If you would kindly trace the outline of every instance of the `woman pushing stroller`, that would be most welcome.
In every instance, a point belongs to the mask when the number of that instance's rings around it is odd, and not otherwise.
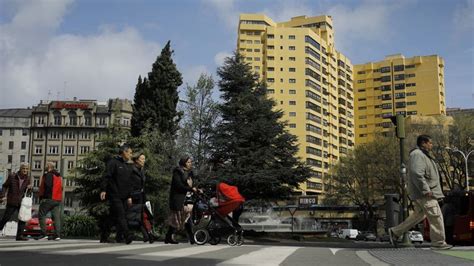
[[[165,244],[179,244],[173,237],[174,233],[180,231],[184,228],[186,231],[190,244],[194,244],[194,240],[190,218],[193,206],[186,201],[186,194],[196,192],[199,190],[193,185],[193,179],[194,177],[192,169],[192,161],[190,157],[184,157],[179,160],[179,165],[173,171],[169,197],[169,202],[170,214],[168,219],[169,227],[164,240]]]

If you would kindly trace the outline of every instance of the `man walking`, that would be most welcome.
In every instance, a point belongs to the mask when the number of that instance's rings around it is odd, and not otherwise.
[[[63,194],[62,187],[62,178],[59,172],[56,171],[55,166],[53,162],[47,162],[46,167],[46,171],[44,175],[40,178],[39,195],[40,202],[38,218],[41,230],[41,235],[36,239],[43,239],[47,238],[46,226],[46,222],[45,220],[47,213],[51,212],[54,225],[55,229],[55,234],[53,237],[54,240],[59,241],[61,233],[61,210],[60,206],[62,201]]]
[[[2,193],[0,191],[0,202],[7,201],[6,206],[5,212],[0,222],[0,231],[4,229],[5,224],[10,220],[14,213],[18,213],[21,205],[21,201],[23,196],[27,189],[31,189],[30,181],[28,177],[29,165],[28,163],[21,163],[19,173],[12,173],[3,185]],[[18,220],[18,226],[16,236],[16,241],[24,241],[29,239],[22,236],[25,225],[24,221]],[[4,195],[7,194],[7,197]]]
[[[427,217],[430,224],[431,249],[449,249],[453,247],[445,242],[445,233],[442,213],[438,201],[444,198],[440,183],[440,177],[436,163],[429,152],[432,150],[433,145],[431,137],[427,135],[420,135],[417,139],[417,148],[411,151],[408,163],[408,191],[410,199],[413,200],[414,211],[405,221],[398,225],[388,229],[391,244],[397,246],[397,239],[415,225]]]
[[[117,228],[117,236],[123,236],[126,244],[130,244],[133,240],[133,235],[129,231],[126,216],[126,210],[132,203],[131,193],[132,191],[132,180],[131,182],[132,165],[129,163],[132,156],[132,149],[127,145],[125,144],[120,147],[119,156],[108,161],[105,175],[102,180],[101,187],[100,199],[104,200],[108,198],[110,206],[111,214],[115,219]],[[107,242],[108,233],[102,232],[101,237],[101,242]]]

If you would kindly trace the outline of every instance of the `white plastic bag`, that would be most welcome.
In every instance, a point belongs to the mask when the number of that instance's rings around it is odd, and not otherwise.
[[[25,222],[29,221],[32,217],[32,201],[33,203],[31,192],[28,196],[28,193],[25,193],[24,197],[22,199],[20,209],[18,213],[18,219],[24,222]]]

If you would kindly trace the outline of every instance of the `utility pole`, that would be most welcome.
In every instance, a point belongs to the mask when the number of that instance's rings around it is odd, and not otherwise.
[[[402,203],[400,219],[400,223],[405,220],[408,216],[408,199],[406,191],[406,185],[405,183],[407,171],[405,161],[406,161],[405,154],[405,140],[406,136],[405,131],[405,116],[400,114],[395,115],[397,116],[391,116],[390,118],[392,122],[396,127],[396,135],[399,140],[400,148],[400,183],[402,188],[401,190],[402,196],[401,194]],[[402,246],[412,246],[408,236],[408,231],[403,234]]]

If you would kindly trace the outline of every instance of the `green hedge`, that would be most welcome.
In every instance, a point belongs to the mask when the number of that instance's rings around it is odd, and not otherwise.
[[[72,216],[68,216],[64,218],[64,222],[61,231],[61,235],[64,237],[94,237],[98,236],[98,228],[96,220],[93,217],[85,215],[74,215]]]

